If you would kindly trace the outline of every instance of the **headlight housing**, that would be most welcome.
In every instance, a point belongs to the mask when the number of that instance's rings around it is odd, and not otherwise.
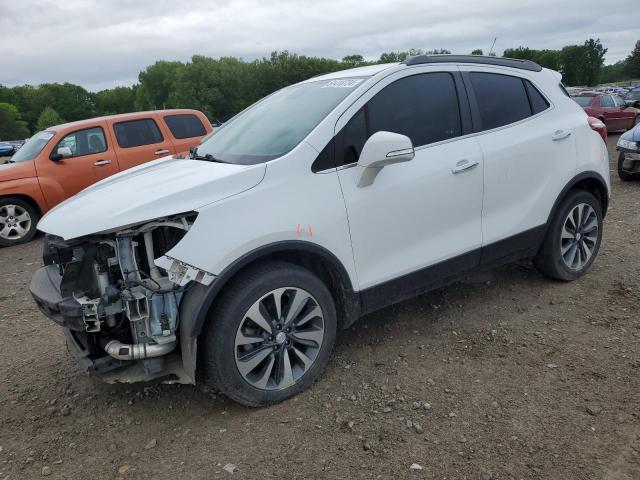
[[[618,140],[617,147],[621,149],[633,151],[638,151],[640,150],[637,142],[627,140],[623,140],[622,138]]]

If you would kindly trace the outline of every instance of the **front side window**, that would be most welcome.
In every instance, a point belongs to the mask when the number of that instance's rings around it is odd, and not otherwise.
[[[640,100],[640,89],[635,89],[628,92],[625,97],[626,100]]]
[[[81,130],[72,133],[64,137],[57,145],[53,152],[55,155],[60,147],[66,147],[70,149],[72,157],[76,157],[94,154],[103,152],[107,150],[107,145],[103,130],[100,126],[87,129]]]
[[[278,91],[247,109],[215,131],[210,138],[203,142],[197,149],[198,157],[210,155],[214,158],[224,162],[240,164],[257,164],[277,158],[289,152],[296,146],[343,100],[363,82],[365,78],[342,78],[331,80],[319,80],[290,86]]]
[[[462,127],[457,93],[453,76],[445,72],[412,75],[401,79],[389,85],[378,93],[359,111],[352,117],[339,134],[342,140],[337,142],[341,149],[336,157],[338,166],[356,162],[367,139],[377,131],[388,131],[405,135],[412,139],[413,146],[417,147],[453,138],[462,135]]]
[[[54,136],[55,132],[42,131],[31,137],[11,158],[10,162],[14,163],[33,160],[43,149]]]
[[[163,142],[164,139],[156,123],[153,119],[140,119],[138,120],[127,121],[114,124],[113,128],[115,133],[118,144],[121,148],[128,148],[159,143]]]
[[[532,115],[531,109],[524,83],[521,78],[507,75],[481,72],[471,72],[470,78],[476,97],[483,130],[488,130],[520,121]]]
[[[195,115],[191,114],[177,114],[175,115],[170,115],[163,117],[166,123],[173,136],[177,139],[183,139],[203,136],[206,135],[206,130],[199,118]]]
[[[600,106],[603,108],[611,108],[615,107],[615,103],[612,97],[608,95],[605,95],[600,97]]]

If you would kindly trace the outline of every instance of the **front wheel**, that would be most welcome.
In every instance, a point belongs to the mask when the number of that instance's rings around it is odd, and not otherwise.
[[[209,382],[228,397],[244,405],[254,407],[265,406],[280,402],[301,392],[320,376],[327,364],[335,343],[337,320],[333,298],[322,281],[306,269],[284,262],[269,262],[251,268],[226,286],[210,317],[201,345],[203,366]]]
[[[602,236],[602,208],[599,201],[591,193],[574,189],[563,201],[557,211],[547,231],[542,247],[534,259],[534,264],[540,272],[551,278],[563,281],[572,281],[582,276],[588,269],[596,258],[600,247]]]
[[[640,161],[636,161],[627,159],[625,153],[621,152],[619,155],[617,164],[618,174],[621,180],[626,181],[640,180]]]
[[[30,241],[34,236],[36,232],[36,228],[39,218],[39,213],[31,204],[20,198],[14,197],[5,197],[0,199],[0,246],[11,246]]]

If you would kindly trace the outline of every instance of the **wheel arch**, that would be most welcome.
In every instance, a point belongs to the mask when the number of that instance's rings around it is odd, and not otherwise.
[[[302,241],[282,241],[261,247],[242,256],[222,271],[208,287],[196,282],[188,289],[180,303],[180,339],[183,367],[194,383],[197,360],[197,343],[217,298],[227,284],[235,277],[256,264],[271,261],[283,261],[297,265],[307,269],[316,275],[327,285],[335,301],[339,328],[347,328],[359,318],[361,310],[359,294],[354,291],[350,276],[341,261],[330,251],[314,243]]]
[[[571,190],[581,190],[586,191],[592,194],[599,200],[602,207],[603,219],[606,215],[609,201],[609,190],[606,182],[602,176],[597,172],[593,171],[587,171],[579,174],[572,178],[565,186],[557,198],[548,216],[547,225],[550,225],[553,218],[560,204]]]
[[[25,194],[13,193],[9,193],[7,194],[0,194],[0,200],[8,198],[17,198],[22,200],[30,204],[37,212],[40,217],[43,213],[42,209],[36,200],[30,196]]]

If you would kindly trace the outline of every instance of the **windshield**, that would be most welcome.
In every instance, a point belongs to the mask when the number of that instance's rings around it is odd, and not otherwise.
[[[590,96],[581,96],[577,97],[572,97],[574,101],[583,107],[590,106],[593,101],[594,97]]]
[[[320,121],[362,82],[363,78],[345,78],[312,82],[294,85],[278,91],[250,107],[222,127],[214,131],[213,135],[196,149],[198,157],[210,155],[216,159],[224,162],[247,165],[260,163],[280,157],[294,148],[318,125]]]
[[[52,132],[43,131],[36,134],[27,141],[15,154],[11,159],[12,163],[27,161],[32,160],[38,155],[54,135],[54,133]]]

